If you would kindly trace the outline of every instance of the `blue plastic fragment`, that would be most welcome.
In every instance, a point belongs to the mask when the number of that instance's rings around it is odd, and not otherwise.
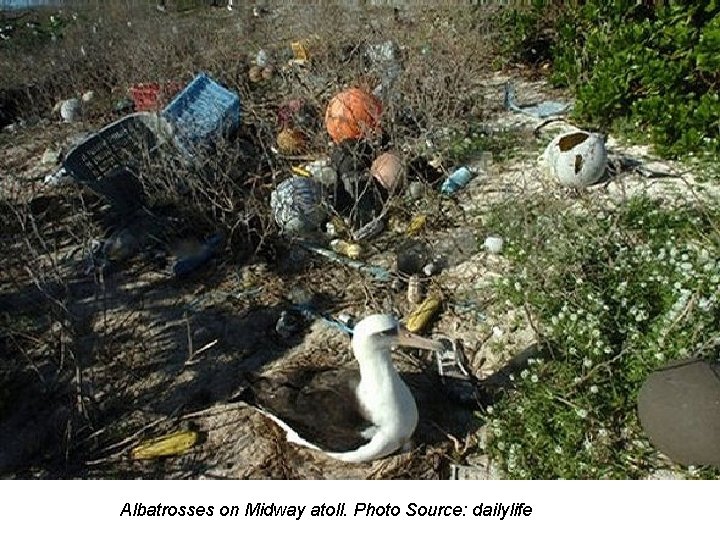
[[[209,261],[217,252],[223,243],[224,237],[223,233],[216,233],[207,240],[202,246],[198,253],[190,256],[179,259],[173,266],[172,270],[174,275],[179,278],[185,277],[199,268]]]
[[[514,86],[509,81],[504,84],[504,105],[506,110],[524,114],[541,119],[556,116],[561,116],[569,112],[572,108],[571,104],[554,101],[544,101],[538,104],[526,105],[521,106],[516,103],[516,94]]]
[[[290,307],[295,311],[299,312],[306,320],[311,320],[318,319],[348,335],[353,335],[353,329],[344,323],[335,319],[328,315],[317,312],[311,304],[296,304]]]
[[[323,256],[331,260],[359,270],[369,274],[375,279],[382,282],[387,282],[391,280],[391,274],[387,269],[377,266],[364,264],[362,262],[345,257],[339,255],[333,251],[303,242],[299,244],[304,248],[310,251]]]
[[[441,193],[445,195],[452,195],[467,184],[474,176],[472,171],[464,166],[458,169],[444,181],[441,187]]]

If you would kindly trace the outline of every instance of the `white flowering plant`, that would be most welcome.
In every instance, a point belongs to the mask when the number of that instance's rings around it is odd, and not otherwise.
[[[641,385],[651,370],[702,350],[717,362],[720,339],[720,209],[703,206],[666,209],[648,198],[633,198],[612,212],[587,199],[581,212],[565,203],[549,197],[495,207],[487,224],[507,240],[506,254],[514,266],[511,275],[498,281],[500,297],[526,309],[534,320],[543,359],[531,361],[509,391],[502,394],[487,415],[491,438],[489,448],[494,458],[503,464],[511,478],[642,478],[657,468],[671,465],[645,438],[636,415],[636,400]],[[718,471],[703,469],[696,474],[718,475]]]

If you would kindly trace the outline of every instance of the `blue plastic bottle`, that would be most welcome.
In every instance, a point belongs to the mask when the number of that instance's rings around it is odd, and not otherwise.
[[[464,166],[458,169],[444,181],[441,187],[441,193],[445,195],[451,195],[466,185],[474,176],[472,171]]]

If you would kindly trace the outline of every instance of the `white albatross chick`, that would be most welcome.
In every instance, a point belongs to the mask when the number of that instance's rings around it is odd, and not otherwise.
[[[418,410],[412,393],[393,365],[391,351],[396,345],[435,350],[444,349],[441,342],[412,334],[402,327],[392,315],[378,314],[366,317],[355,326],[352,342],[352,349],[360,369],[360,381],[355,389],[349,385],[344,373],[339,370],[333,372],[319,371],[317,376],[309,371],[290,372],[276,382],[266,381],[263,388],[253,389],[256,395],[257,409],[285,431],[289,442],[321,451],[335,459],[347,462],[360,463],[385,457],[400,449],[408,449],[418,422]]]

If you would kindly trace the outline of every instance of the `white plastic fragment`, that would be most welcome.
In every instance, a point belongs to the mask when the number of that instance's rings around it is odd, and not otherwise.
[[[490,253],[495,254],[499,254],[502,250],[504,243],[503,237],[495,236],[488,236],[485,240],[483,245],[486,250]]]

